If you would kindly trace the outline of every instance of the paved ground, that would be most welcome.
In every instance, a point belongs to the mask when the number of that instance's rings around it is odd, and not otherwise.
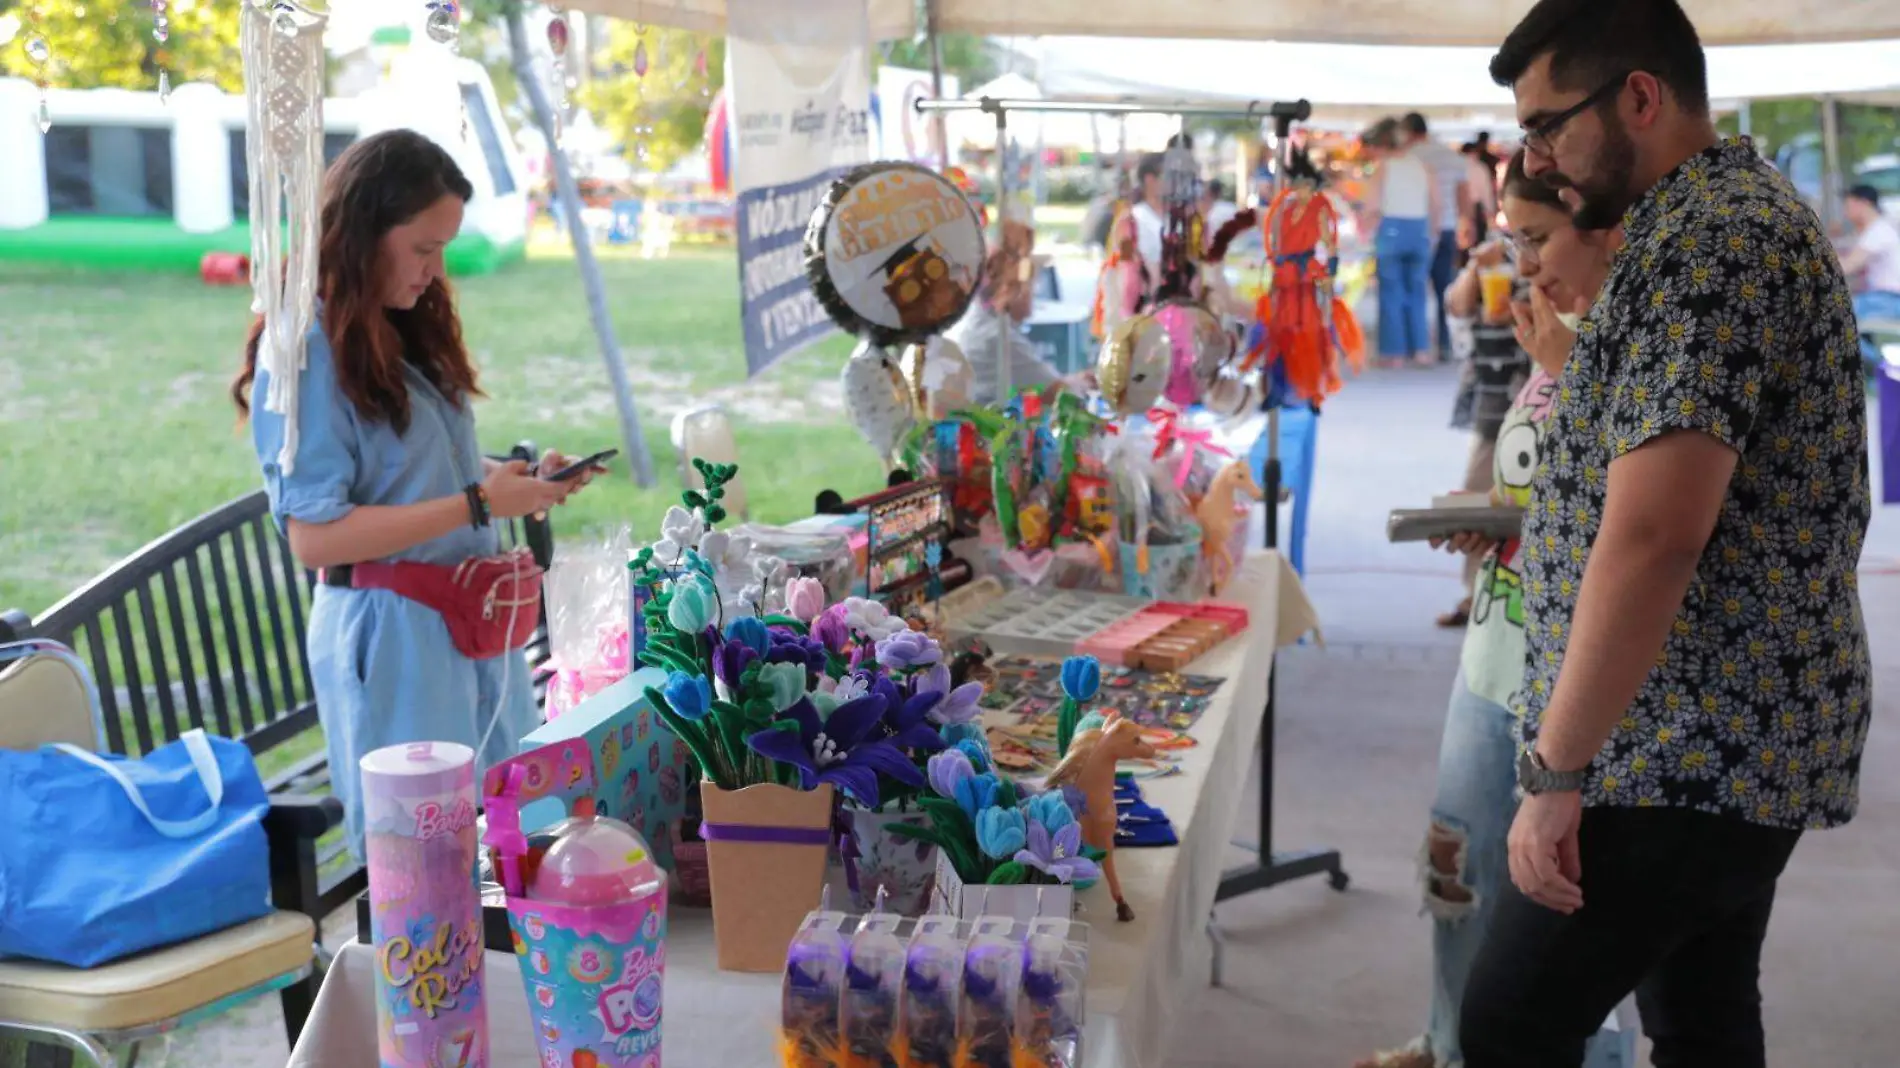
[[[1384,517],[1392,507],[1421,505],[1456,482],[1463,470],[1464,437],[1446,429],[1454,371],[1377,373],[1352,383],[1323,417],[1308,552],[1308,589],[1326,629],[1327,647],[1294,649],[1282,661],[1277,837],[1283,846],[1329,843],[1344,849],[1353,889],[1338,895],[1312,880],[1223,905],[1220,918],[1231,939],[1226,986],[1195,997],[1182,1027],[1175,1068],[1245,1065],[1272,1068],[1340,1068],[1372,1048],[1409,1038],[1423,1016],[1429,963],[1427,922],[1418,918],[1413,862],[1429,799],[1444,702],[1456,665],[1457,637],[1430,624],[1459,594],[1455,561],[1383,540]],[[1891,903],[1900,865],[1900,593],[1900,508],[1877,516],[1864,562],[1864,600],[1877,650],[1877,717],[1860,818],[1850,828],[1804,841],[1784,885],[1765,969],[1766,1010],[1775,1064],[1841,1068],[1890,1068],[1900,1035],[1892,1000],[1900,978],[1900,920]],[[177,1065],[276,1068],[286,1056],[275,1000],[254,1003],[178,1038],[170,1062]],[[1250,798],[1240,821],[1253,834]]]

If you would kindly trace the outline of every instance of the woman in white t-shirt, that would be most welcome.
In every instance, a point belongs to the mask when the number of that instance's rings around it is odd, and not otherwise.
[[[1844,202],[1844,213],[1857,232],[1855,242],[1841,257],[1843,271],[1857,281],[1853,304],[1857,319],[1900,321],[1900,229],[1881,213],[1879,192],[1870,186],[1862,185],[1850,188]],[[1861,344],[1864,358],[1876,367],[1884,361],[1871,339],[1863,335]]]

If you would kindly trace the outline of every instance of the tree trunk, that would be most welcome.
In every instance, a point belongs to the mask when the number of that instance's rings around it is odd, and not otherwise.
[[[556,197],[566,224],[586,294],[590,314],[613,388],[621,425],[623,444],[636,484],[645,489],[654,484],[653,465],[641,429],[622,355],[609,316],[599,267],[581,212],[582,206],[567,158],[557,143],[555,116],[546,90],[535,72],[522,3],[510,3],[507,18],[513,66],[521,91],[530,103],[538,127],[547,141]]]

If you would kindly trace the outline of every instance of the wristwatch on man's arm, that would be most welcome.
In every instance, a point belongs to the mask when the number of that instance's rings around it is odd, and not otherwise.
[[[1541,756],[1532,749],[1520,753],[1517,764],[1517,781],[1520,788],[1528,795],[1537,795],[1549,793],[1578,792],[1583,788],[1587,768],[1571,771],[1554,771],[1548,767]]]

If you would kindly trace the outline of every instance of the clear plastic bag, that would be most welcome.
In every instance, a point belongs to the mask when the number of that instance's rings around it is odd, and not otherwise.
[[[1166,462],[1154,459],[1155,437],[1147,430],[1120,434],[1112,440],[1106,466],[1113,479],[1122,591],[1128,595],[1177,600],[1200,600],[1207,594],[1207,576],[1202,557],[1201,529],[1185,490],[1177,485]]]
[[[561,547],[544,580],[543,591],[548,614],[550,653],[547,669],[551,674],[546,695],[546,715],[550,721],[595,693],[626,677],[632,669],[629,633],[627,561],[632,553],[633,539],[630,528],[624,526],[596,544]]]

